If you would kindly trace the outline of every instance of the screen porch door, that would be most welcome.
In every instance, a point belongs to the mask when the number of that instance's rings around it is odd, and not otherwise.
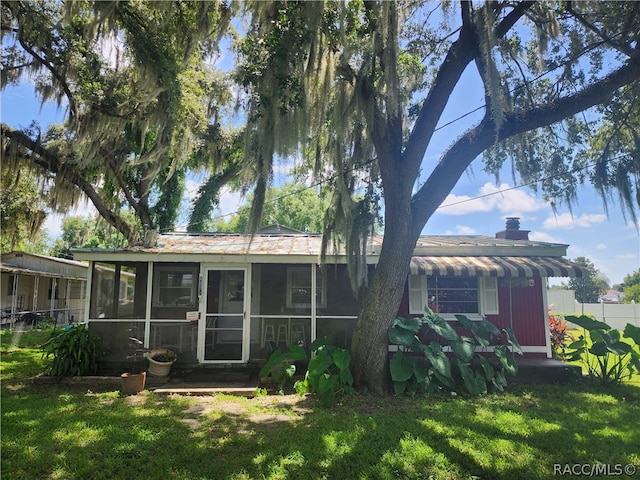
[[[204,362],[243,362],[247,360],[246,335],[246,327],[247,298],[245,291],[247,268],[220,269],[216,268],[206,268],[205,273],[205,299],[204,338]]]

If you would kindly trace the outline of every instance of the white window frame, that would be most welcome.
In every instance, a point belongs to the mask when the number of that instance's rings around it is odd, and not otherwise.
[[[316,293],[315,298],[317,298],[317,292],[320,288],[320,298],[316,305],[317,308],[326,308],[327,300],[327,291],[326,276],[322,274],[322,270],[318,269],[303,267],[287,267],[287,280],[286,303],[287,308],[312,308],[313,295],[310,299],[311,303],[294,303],[293,298],[294,278],[295,274],[304,273],[308,273],[310,284],[303,286],[311,288],[315,285],[316,289]],[[315,270],[317,281],[315,282],[312,281],[312,276]],[[317,280],[320,280],[319,286]]]
[[[479,312],[467,313],[459,313],[465,315],[472,320],[479,320],[485,315],[499,315],[498,288],[497,277],[478,277],[478,308]],[[409,275],[408,284],[409,314],[424,314],[424,306],[428,304],[427,275]],[[455,319],[455,313],[440,314],[446,319]]]
[[[197,264],[186,266],[188,265],[178,265],[180,266],[169,264],[165,265],[157,262],[153,270],[153,286],[155,287],[153,290],[153,307],[170,306],[162,304],[160,293],[161,288],[168,288],[166,287],[161,287],[160,280],[161,275],[166,272],[176,272],[191,273],[192,277],[192,282],[190,296],[190,305],[197,306],[198,302],[197,290],[199,282],[198,269]]]

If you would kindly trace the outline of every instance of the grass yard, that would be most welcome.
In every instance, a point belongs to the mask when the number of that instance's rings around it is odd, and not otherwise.
[[[413,398],[379,397],[367,395],[351,396],[332,409],[320,408],[314,397],[282,396],[258,396],[252,399],[223,396],[164,396],[148,392],[123,398],[118,391],[90,391],[82,387],[32,385],[26,379],[44,369],[39,351],[35,348],[45,334],[30,333],[14,343],[9,332],[2,332],[2,479],[24,479],[224,479],[547,479],[553,477],[555,464],[586,464],[635,465],[639,472],[622,478],[640,478],[640,387],[630,384],[605,392],[586,382],[563,386],[513,385],[507,394],[493,394],[480,398],[435,396]]]

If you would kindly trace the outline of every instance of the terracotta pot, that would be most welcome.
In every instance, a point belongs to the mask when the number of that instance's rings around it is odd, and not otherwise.
[[[144,390],[146,381],[146,372],[136,373],[127,373],[129,372],[121,374],[121,392],[124,394],[136,394]]]

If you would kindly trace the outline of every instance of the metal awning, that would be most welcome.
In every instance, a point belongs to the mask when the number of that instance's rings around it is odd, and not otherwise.
[[[511,257],[489,256],[421,256],[412,258],[410,266],[410,273],[416,275],[464,276],[519,277],[579,277],[588,276],[588,272],[584,267],[560,257]]]

